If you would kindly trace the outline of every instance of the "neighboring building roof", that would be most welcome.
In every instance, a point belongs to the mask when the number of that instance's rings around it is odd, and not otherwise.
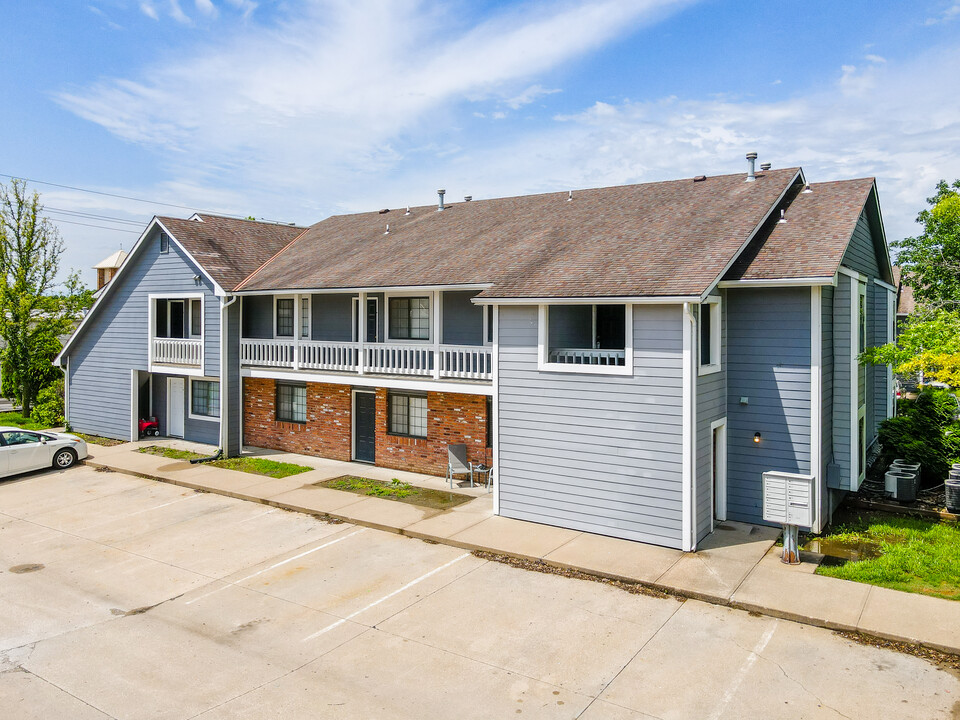
[[[840,265],[863,210],[874,187],[874,178],[859,179],[811,184],[809,192],[799,192],[786,208],[783,224],[774,217],[766,235],[740,256],[725,276],[724,280],[762,280],[816,278],[833,277]]]
[[[162,217],[156,218],[168,231],[221,287],[228,291],[232,289],[279,252],[304,231],[304,227],[230,218],[214,215],[198,214],[189,219]]]
[[[237,288],[243,290],[323,289],[468,284],[492,284],[480,297],[593,297],[700,296],[719,277],[801,173],[799,167],[758,173],[756,182],[746,182],[743,174],[574,191],[571,202],[566,192],[456,203],[439,213],[435,205],[387,212],[335,216],[316,224]]]
[[[916,308],[913,291],[913,287],[907,284],[902,281],[902,268],[894,266],[894,283],[897,288],[898,302],[896,315],[904,317],[913,313]]]
[[[128,254],[127,252],[122,250],[122,249],[115,252],[92,267],[94,269],[115,269],[120,267]]]

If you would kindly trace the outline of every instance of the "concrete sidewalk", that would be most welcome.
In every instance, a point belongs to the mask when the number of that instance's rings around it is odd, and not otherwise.
[[[356,524],[467,549],[494,552],[633,583],[674,594],[831,629],[855,631],[885,639],[921,645],[960,655],[960,603],[816,575],[816,558],[798,566],[784,566],[774,545],[779,533],[776,529],[730,522],[720,524],[695,554],[493,515],[492,495],[481,488],[457,488],[456,492],[475,496],[473,500],[448,510],[436,510],[314,486],[318,482],[350,473],[387,481],[395,477],[418,486],[447,489],[445,479],[287,453],[270,453],[277,459],[315,468],[283,480],[177,461],[137,452],[139,445],[161,444],[208,453],[211,448],[177,441],[152,440],[109,447],[91,445],[87,464],[290,510],[331,517]]]

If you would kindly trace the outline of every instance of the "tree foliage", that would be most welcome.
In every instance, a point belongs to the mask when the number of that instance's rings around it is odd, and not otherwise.
[[[31,407],[40,389],[62,375],[52,364],[52,360],[61,349],[59,336],[67,334],[93,300],[76,273],[70,275],[58,293],[56,283],[63,243],[55,227],[44,215],[38,192],[28,193],[25,181],[14,179],[8,187],[0,184],[0,337],[5,343],[0,360],[2,367],[2,395],[21,400],[23,416],[29,416]]]
[[[892,244],[898,250],[897,261],[903,270],[903,281],[912,287],[916,301],[933,309],[955,307],[960,307],[960,178],[948,185],[944,179],[938,183],[935,194],[926,200],[930,207],[919,212],[917,220],[923,227],[923,233]]]
[[[908,319],[902,330],[897,342],[867,349],[861,356],[861,362],[885,365],[891,365],[895,373],[912,376],[922,371],[925,377],[947,383],[955,387],[960,386],[960,310],[922,310]]]

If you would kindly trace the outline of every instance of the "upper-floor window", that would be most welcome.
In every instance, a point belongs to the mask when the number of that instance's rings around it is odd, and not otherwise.
[[[310,296],[301,297],[301,310],[300,319],[301,327],[300,334],[301,338],[309,339],[311,335],[311,329],[310,306],[311,300]]]
[[[283,298],[276,301],[276,335],[279,337],[292,337],[294,334],[294,300],[291,298]]]
[[[430,336],[429,297],[395,297],[389,299],[389,339],[405,339],[428,340]]]
[[[169,253],[169,245],[170,237],[165,233],[161,232],[159,238],[159,253]]]
[[[859,352],[865,352],[867,345],[867,328],[866,293],[866,284],[863,282],[858,282],[858,324]]]
[[[548,363],[608,366],[621,366],[625,365],[626,331],[625,321],[626,305],[552,305],[547,308],[548,340]]]
[[[199,299],[192,299],[190,302],[190,335],[194,337],[198,337],[202,335],[202,301]]]
[[[719,371],[721,367],[721,301],[717,298],[711,299],[699,306],[698,319],[699,331],[698,335],[699,357],[699,374],[707,374]]]

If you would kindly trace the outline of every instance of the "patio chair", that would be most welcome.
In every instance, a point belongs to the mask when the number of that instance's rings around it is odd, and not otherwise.
[[[447,477],[451,490],[453,487],[453,476],[458,474],[463,475],[470,475],[471,488],[473,485],[473,475],[471,465],[467,459],[466,444],[448,444],[448,456]]]

